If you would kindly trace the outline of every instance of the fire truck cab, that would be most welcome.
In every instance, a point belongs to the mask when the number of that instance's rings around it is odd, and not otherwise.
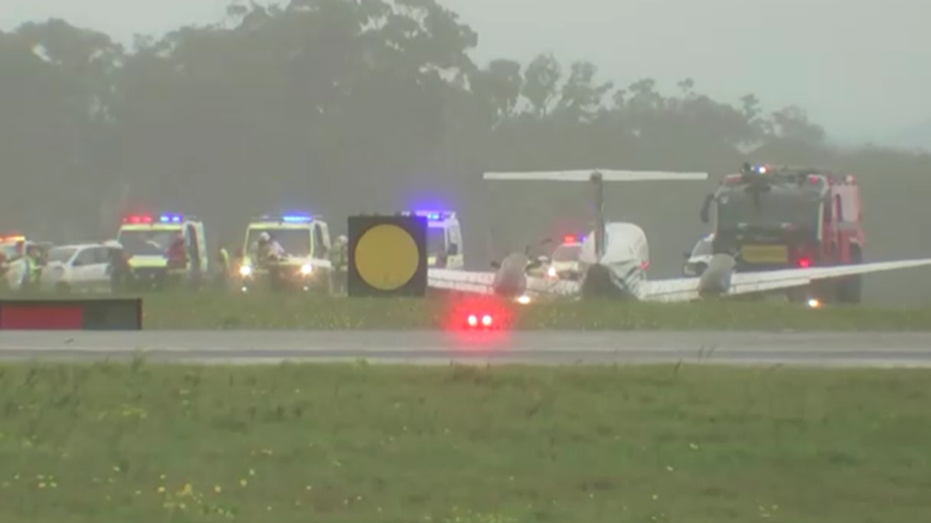
[[[801,167],[745,164],[739,173],[725,176],[714,193],[707,195],[700,217],[704,223],[713,223],[714,237],[712,252],[730,254],[736,259],[738,271],[771,270],[782,268],[802,268],[862,263],[865,237],[862,225],[862,206],[859,187],[853,175],[835,173],[824,169]],[[789,291],[791,301],[817,300],[821,302],[860,303],[862,291],[861,277],[855,277],[826,281],[811,288]]]

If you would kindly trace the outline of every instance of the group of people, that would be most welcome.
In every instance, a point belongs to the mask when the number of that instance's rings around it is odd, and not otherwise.
[[[45,265],[47,252],[41,250],[37,244],[27,244],[23,239],[16,244],[13,255],[9,256],[4,252],[0,250],[0,289],[7,290],[9,286],[7,275],[10,270],[13,263],[22,260],[25,265],[25,269],[22,273],[22,279],[19,288],[24,291],[33,291],[37,289],[39,285],[41,273],[41,268]]]
[[[330,293],[336,295],[345,294],[348,274],[348,238],[344,235],[340,235],[335,241],[328,253],[332,268],[329,274],[329,283]],[[287,252],[275,238],[268,232],[261,232],[255,244],[255,262],[259,267],[270,268],[276,263],[287,257]],[[231,279],[234,275],[238,265],[225,247],[221,246],[217,252],[217,283],[220,288],[228,288]]]

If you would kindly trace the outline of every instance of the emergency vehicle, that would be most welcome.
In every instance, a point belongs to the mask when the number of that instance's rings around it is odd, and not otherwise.
[[[456,212],[427,210],[420,210],[416,211],[408,211],[401,214],[426,217],[428,222],[427,239],[427,248],[428,266],[431,268],[462,269],[464,265],[463,245],[460,224]]]
[[[308,291],[312,290],[329,291],[329,272],[332,266],[329,256],[331,241],[328,223],[320,216],[305,214],[265,215],[253,219],[246,230],[239,269],[241,289],[244,293],[263,284],[270,284],[272,288],[280,287]],[[285,257],[279,261],[262,263],[258,258],[258,241],[263,232],[285,250]]]
[[[112,261],[118,256],[122,256],[122,249],[118,243],[112,241],[104,243],[89,243],[55,246],[48,251],[47,262],[39,277],[42,290],[64,292],[76,291],[81,292],[108,292],[112,290],[111,281]]]
[[[41,260],[52,246],[52,242],[38,242],[26,239],[24,235],[12,235],[0,237],[0,251],[3,255],[0,267],[0,276],[5,280],[0,283],[0,288],[15,289],[19,288],[23,280],[26,267],[23,257],[30,247],[38,247]]]
[[[195,217],[169,213],[154,215],[132,215],[123,218],[116,239],[122,247],[131,271],[129,286],[136,288],[163,288],[168,282],[196,285],[203,281],[209,270],[209,253],[207,247],[204,223]],[[184,246],[185,262],[177,267],[169,267],[169,251],[179,234],[183,238]]]
[[[579,237],[572,235],[568,235],[563,238],[562,244],[557,247],[553,252],[546,270],[546,276],[550,278],[556,278],[564,280],[577,281],[581,279],[580,257],[585,237]]]
[[[6,236],[0,236],[0,251],[7,259],[11,259],[24,253],[18,253],[18,245],[22,242],[25,247],[26,241],[26,237],[22,235],[10,235]]]
[[[721,181],[717,190],[706,198],[701,214],[702,222],[712,222],[710,211],[714,211],[714,238],[712,244],[713,254],[726,253],[735,257],[738,271],[751,271],[856,264],[862,263],[865,237],[862,222],[862,209],[859,185],[853,175],[836,173],[817,168],[745,164],[740,173],[728,175]],[[828,280],[814,287],[790,292],[789,296],[792,301],[816,300],[822,302],[860,303],[863,284],[860,276]]]

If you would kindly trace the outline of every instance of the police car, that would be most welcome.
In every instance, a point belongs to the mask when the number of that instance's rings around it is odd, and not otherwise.
[[[432,268],[460,269],[464,268],[464,261],[462,237],[459,220],[455,212],[428,210],[409,211],[401,214],[421,216],[427,218],[428,225],[427,234],[427,246],[428,266]]]
[[[577,237],[572,235],[568,235],[563,238],[563,242],[553,252],[550,259],[549,266],[546,273],[547,277],[568,280],[577,281],[581,275],[579,258],[581,253],[584,237]]]
[[[698,240],[691,251],[687,251],[683,254],[686,261],[682,268],[683,275],[692,277],[701,276],[707,268],[713,256],[712,242],[713,244],[714,234],[710,234]]]
[[[285,258],[275,265],[284,271],[278,273],[289,287],[304,290],[327,290],[329,283],[328,273],[332,266],[329,257],[331,242],[328,224],[322,217],[306,214],[291,214],[287,215],[265,215],[254,218],[247,228],[242,249],[242,258],[239,268],[241,280],[241,288],[244,292],[256,287],[270,274],[268,266],[263,266],[257,261],[259,239],[264,234],[281,246],[285,253]]]
[[[171,275],[177,274],[184,283],[199,282],[209,271],[209,255],[206,244],[205,229],[203,222],[194,217],[177,214],[160,214],[155,216],[149,215],[132,215],[123,218],[116,240],[122,247],[131,270],[131,285],[138,287],[162,287],[168,280],[169,275],[168,260],[168,250],[179,234],[183,237],[187,260],[183,268],[171,271]]]
[[[52,290],[61,292],[70,291],[107,292],[111,290],[111,261],[116,257],[121,255],[122,247],[113,241],[104,243],[88,243],[57,246],[50,249],[47,255],[47,262],[41,273],[40,285],[43,290]]]

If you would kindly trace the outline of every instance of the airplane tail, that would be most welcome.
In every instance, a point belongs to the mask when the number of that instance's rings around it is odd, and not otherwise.
[[[597,169],[594,170],[544,171],[510,172],[486,172],[483,176],[483,180],[514,181],[552,181],[589,182],[595,184],[595,199],[596,221],[595,238],[596,256],[599,260],[604,255],[606,234],[605,229],[603,181],[675,181],[708,180],[708,173],[696,172],[637,171]]]

